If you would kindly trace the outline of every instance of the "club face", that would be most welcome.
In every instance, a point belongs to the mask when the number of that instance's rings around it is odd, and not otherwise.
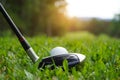
[[[83,61],[84,61],[85,57],[84,55],[80,54],[81,55],[74,53],[76,54],[65,54],[53,56],[47,57],[43,59],[42,60],[39,64],[38,68],[45,68],[45,66],[55,64],[55,66],[63,66],[63,61],[66,59],[68,62],[68,67],[72,67]],[[54,67],[53,65],[52,67]],[[80,58],[81,58],[81,59],[80,60]]]

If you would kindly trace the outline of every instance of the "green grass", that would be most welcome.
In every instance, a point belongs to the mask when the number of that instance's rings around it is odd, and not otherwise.
[[[16,37],[1,37],[0,40],[0,80],[120,80],[120,39],[111,38],[105,35],[101,35],[96,37],[93,35],[89,33],[80,33],[82,34],[76,33],[70,33],[64,37],[56,37],[52,38],[43,36],[39,37],[41,36],[31,38],[27,38],[31,45],[35,50],[38,55],[39,57],[40,55],[40,60],[35,64],[32,63],[32,62],[27,55],[25,51],[24,51]],[[62,46],[66,48],[69,52],[76,52],[81,53],[86,55],[86,61],[85,59],[84,63],[80,64],[75,67],[74,67],[69,70],[66,65],[66,63],[64,63],[64,65],[65,71],[62,70],[62,68],[57,68],[53,70],[51,70],[47,68],[45,70],[41,71],[37,69],[38,63],[43,57],[49,56],[49,51],[56,46]]]

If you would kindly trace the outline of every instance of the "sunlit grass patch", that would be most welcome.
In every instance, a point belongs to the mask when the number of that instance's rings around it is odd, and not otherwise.
[[[87,80],[103,80],[101,79],[110,80],[119,80],[120,78],[120,40],[118,39],[111,38],[105,35],[95,36],[91,34],[87,33],[71,33],[66,35],[68,36],[66,37],[55,37],[53,38],[44,36],[29,38],[27,36],[27,39],[30,43],[33,48],[40,57],[40,58],[39,62],[43,57],[49,56],[49,51],[53,48],[57,46],[62,46],[66,48],[69,52],[75,52],[80,53],[86,55],[86,59],[83,64],[80,64],[70,69],[65,65],[67,64],[65,61],[64,66],[65,70],[64,70],[60,67],[56,67],[56,69],[52,70],[48,69],[50,68],[45,68],[47,69],[40,71],[42,70],[37,69],[39,61],[35,64],[33,64],[29,57],[27,55],[25,51],[24,51],[16,37],[1,37],[0,40],[0,79],[3,80],[9,79],[16,80],[27,80],[25,79],[34,80]]]

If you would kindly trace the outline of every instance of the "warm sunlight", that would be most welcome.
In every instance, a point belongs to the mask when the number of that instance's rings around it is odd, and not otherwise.
[[[67,9],[67,14],[71,17],[75,17],[73,16],[80,17],[95,17],[99,18],[108,19],[113,18],[113,17],[116,13],[120,13],[120,7],[119,3],[120,5],[120,0],[66,0],[68,4]]]

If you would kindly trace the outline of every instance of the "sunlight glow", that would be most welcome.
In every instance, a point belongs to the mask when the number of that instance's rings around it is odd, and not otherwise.
[[[67,14],[71,17],[75,17],[73,16],[80,17],[93,17],[102,18],[106,19],[106,18],[108,19],[113,18],[116,13],[120,13],[120,7],[119,3],[120,5],[120,0],[66,0],[68,4],[67,9]]]

